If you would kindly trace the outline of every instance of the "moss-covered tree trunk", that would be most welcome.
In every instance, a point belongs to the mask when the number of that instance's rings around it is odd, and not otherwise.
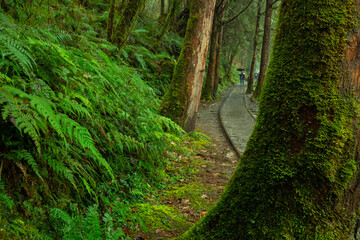
[[[165,32],[167,32],[169,29],[172,23],[175,21],[176,17],[176,11],[177,7],[179,4],[180,3],[179,0],[170,0],[172,1],[168,4],[171,4],[171,8],[166,17],[161,30],[157,37],[158,40],[156,44],[155,44],[157,48],[160,45],[162,37],[164,36]]]
[[[165,0],[160,0],[160,17],[164,16],[165,14]]]
[[[353,75],[345,63],[359,59],[358,49],[350,48],[346,51],[347,44],[360,41],[346,41],[358,20],[353,17],[356,12],[355,1],[351,0],[283,0],[281,5],[273,52],[259,107],[259,113],[256,125],[239,165],[216,206],[197,224],[179,239],[207,239],[274,240],[289,239],[347,240],[354,235],[360,199],[360,174],[358,154],[359,150],[356,140],[358,129],[353,98],[342,93],[340,88],[342,79],[347,80]],[[346,52],[354,52],[357,58]]]
[[[219,40],[221,33],[222,28],[221,23],[224,15],[225,7],[227,1],[225,0],[223,1],[217,1],[220,3],[216,7],[214,17],[211,36],[210,43],[210,49],[209,60],[205,83],[202,94],[202,98],[209,100],[214,99],[216,95],[216,81],[217,57],[219,45]]]
[[[260,29],[261,10],[262,3],[263,1],[262,0],[258,0],[257,8],[257,17],[255,31],[253,51],[252,61],[251,64],[249,78],[248,82],[247,87],[246,93],[252,93],[253,91],[254,75],[255,71],[255,67],[258,51],[258,40]]]
[[[271,28],[271,24],[273,8],[273,1],[275,0],[266,0],[266,8],[265,12],[264,29],[262,46],[261,57],[260,69],[259,73],[258,80],[255,90],[254,95],[255,98],[259,98],[260,94],[261,94],[263,85],[265,81],[265,75],[267,70],[270,52],[270,44]]]
[[[187,131],[194,131],[196,116],[200,99],[209,41],[212,26],[215,4],[215,0],[192,0],[190,3],[190,14],[186,30],[184,41],[178,61],[176,65],[171,83],[169,89],[165,95],[160,107],[160,112],[161,114],[170,118],[176,122]]]
[[[111,0],[110,3],[108,19],[107,24],[107,40],[110,41],[111,41],[111,37],[113,32],[114,19],[115,15],[115,0]]]
[[[223,34],[223,26],[221,26],[220,29],[219,37],[218,38],[218,42],[216,58],[215,76],[214,92],[213,93],[214,98],[215,98],[218,88],[218,86],[220,82],[220,73],[221,55],[222,50]]]
[[[124,0],[121,5],[121,9],[119,15],[118,21],[112,35],[111,40],[112,43],[116,44],[119,49],[123,47],[127,40],[133,28],[137,18],[142,10],[145,4],[146,0]]]
[[[231,78],[231,76],[232,66],[235,58],[240,48],[240,42],[238,42],[238,43],[234,45],[237,47],[233,47],[233,49],[229,51],[228,56],[227,64],[225,68],[225,73],[226,71],[225,77],[229,79]]]

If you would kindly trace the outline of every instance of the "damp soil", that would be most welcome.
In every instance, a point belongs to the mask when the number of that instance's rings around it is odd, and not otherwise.
[[[184,220],[184,224],[178,224],[177,220],[163,212],[164,221],[170,224],[171,228],[160,227],[136,234],[132,236],[136,239],[165,239],[174,238],[180,235],[188,229],[205,215],[210,208],[214,206],[234,172],[239,160],[239,156],[226,135],[221,123],[219,114],[220,108],[224,101],[234,89],[235,85],[226,90],[216,101],[202,101],[199,106],[196,125],[196,131],[203,133],[210,138],[210,144],[201,149],[195,151],[195,156],[188,160],[178,162],[180,169],[182,164],[186,167],[185,165],[192,164],[194,169],[194,173],[192,177],[188,179],[179,179],[179,182],[168,190],[164,190],[157,198],[161,205],[174,208],[179,213],[180,217]]]

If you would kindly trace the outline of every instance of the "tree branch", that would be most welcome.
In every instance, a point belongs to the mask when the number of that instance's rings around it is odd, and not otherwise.
[[[247,10],[250,5],[254,2],[254,0],[250,0],[249,4],[241,11],[236,15],[230,19],[226,21],[225,21],[221,24],[223,25],[227,24],[231,22],[241,15],[241,14]]]
[[[272,6],[280,0],[276,0],[270,5]]]

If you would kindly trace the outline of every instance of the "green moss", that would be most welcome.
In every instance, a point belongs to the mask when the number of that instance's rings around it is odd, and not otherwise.
[[[214,202],[209,202],[204,196],[208,195],[209,194],[214,190],[208,187],[204,186],[203,186],[198,182],[194,182],[191,184],[187,184],[183,186],[175,187],[172,189],[165,192],[163,197],[166,199],[183,199],[188,200],[188,204],[197,211],[201,211],[200,210],[204,211],[210,208],[214,205]]]
[[[339,88],[347,34],[354,26],[355,21],[353,17],[354,1],[350,0],[340,2],[336,0],[323,1],[313,0],[309,1],[289,0],[282,2],[272,57],[267,74],[267,80],[265,84],[256,125],[240,164],[216,207],[199,223],[180,239],[244,239],[248,240],[267,239],[327,239],[347,239],[352,232],[351,227],[355,218],[354,210],[347,205],[349,188],[355,176],[359,174],[356,165],[354,136],[356,128],[353,123],[356,118],[353,103],[348,96],[341,95]]]
[[[179,232],[183,231],[191,227],[192,224],[187,222],[185,217],[182,216],[177,209],[168,206],[162,205],[158,205],[140,204],[136,206],[136,213],[138,217],[142,223],[141,225],[142,231],[150,233],[155,233],[156,229],[161,229],[167,231],[171,231],[175,230]]]

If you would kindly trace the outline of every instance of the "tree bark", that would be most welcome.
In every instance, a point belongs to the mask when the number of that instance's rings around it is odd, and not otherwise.
[[[218,39],[218,44],[216,58],[215,78],[215,82],[214,91],[213,94],[212,92],[213,98],[215,98],[217,93],[219,82],[220,84],[220,72],[221,56],[223,33],[223,26],[221,26],[220,33]]]
[[[160,16],[164,16],[165,14],[165,0],[160,0]]]
[[[239,48],[239,42],[234,49],[235,50],[231,50],[228,54],[228,61],[227,65],[225,69],[226,74],[225,75],[226,78],[230,79],[231,77],[231,71],[232,65],[234,61],[236,55],[237,55]]]
[[[262,0],[258,0],[257,9],[258,7],[257,15],[256,26],[255,30],[254,43],[252,60],[251,65],[249,78],[246,93],[248,94],[253,92],[254,75],[255,71],[255,66],[257,57],[257,53],[258,47],[257,48],[260,28],[261,10],[261,6]]]
[[[158,40],[157,41],[156,45],[160,45],[160,42],[166,31],[168,31],[171,24],[175,20],[176,16],[175,17],[176,9],[177,5],[179,4],[179,0],[170,0],[172,1],[168,4],[171,4],[171,7],[169,13],[168,13],[161,30],[157,37]]]
[[[190,16],[187,25],[184,41],[178,61],[175,68],[171,84],[161,104],[159,112],[163,115],[170,118],[177,123],[187,131],[194,131],[195,125],[196,115],[200,98],[204,74],[207,54],[213,19],[215,4],[215,0],[190,0]]]
[[[271,25],[272,13],[273,9],[272,4],[273,4],[273,0],[266,0],[265,20],[264,21],[264,30],[262,48],[261,58],[260,69],[257,85],[254,93],[254,97],[257,98],[260,96],[264,82],[265,82],[265,76],[268,65],[269,59],[270,47]]]
[[[244,239],[248,240],[269,239],[279,240],[294,239],[347,240],[354,236],[360,201],[360,175],[357,138],[359,139],[358,115],[357,110],[358,104],[352,96],[343,94],[340,87],[344,81],[356,81],[356,67],[351,68],[351,63],[359,60],[359,29],[354,30],[355,25],[359,23],[357,16],[358,11],[353,0],[334,0],[320,1],[282,0],[272,56],[267,74],[267,79],[260,102],[257,122],[238,167],[216,206],[198,223],[179,239]]]
[[[124,0],[121,6],[122,6],[121,10],[119,14],[119,19],[111,38],[111,42],[115,44],[120,49],[123,47],[127,40],[133,28],[137,18],[142,10],[145,4],[146,0]]]
[[[218,16],[215,11],[214,19],[213,24],[211,36],[210,45],[209,61],[207,71],[206,78],[203,90],[202,91],[202,98],[206,100],[212,100],[213,98],[212,93],[214,88],[215,82],[215,77],[217,53],[217,46],[219,34],[219,28],[216,24],[216,18],[218,18]]]
[[[107,24],[107,39],[110,43],[111,40],[111,37],[113,32],[113,28],[115,12],[115,0],[111,0],[110,3],[108,19]]]
[[[0,5],[2,9],[3,9],[5,13],[8,12],[8,6],[5,0],[1,0],[1,5]]]
[[[203,99],[210,100],[214,99],[216,95],[216,89],[215,91],[216,85],[216,77],[217,61],[218,57],[217,57],[219,45],[219,41],[220,33],[222,28],[221,24],[224,14],[226,2],[225,0],[220,2],[219,6],[216,6],[215,11],[212,30],[210,44],[210,53],[206,79],[202,95]]]

